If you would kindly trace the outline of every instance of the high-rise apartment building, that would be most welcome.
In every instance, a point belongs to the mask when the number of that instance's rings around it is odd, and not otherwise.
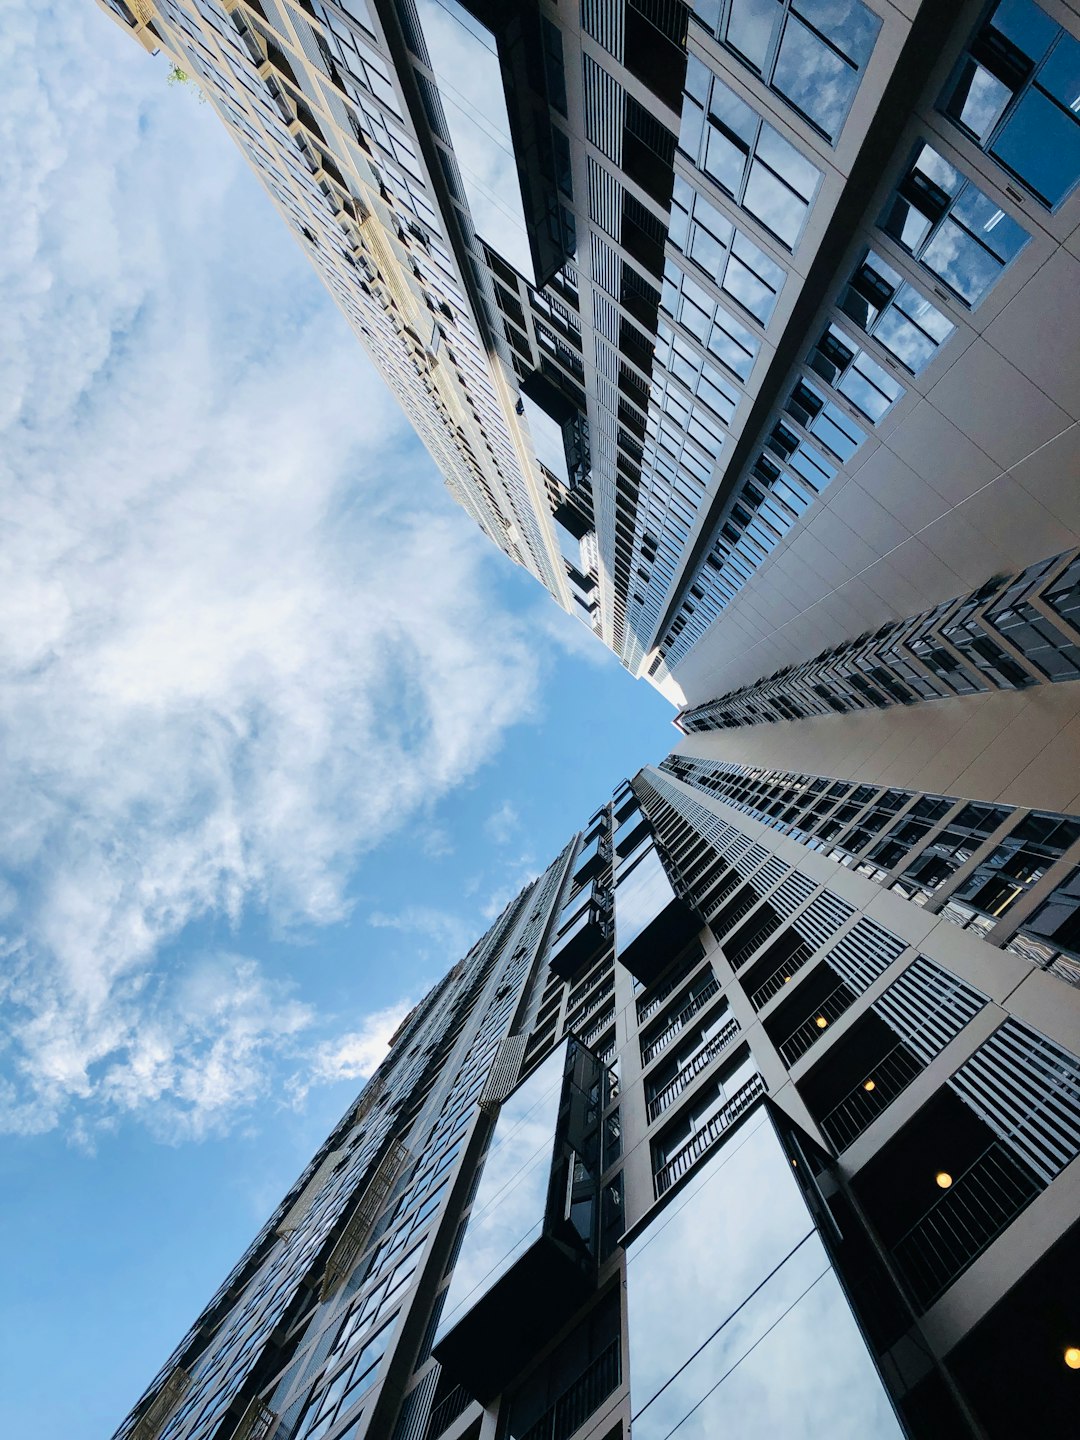
[[[380,1067],[117,1432],[117,1440],[633,1440],[826,1436],[842,1440],[1073,1437],[1080,1386],[1080,885],[1080,818],[733,764],[691,754],[693,741],[622,786],[403,1023]]]
[[[828,1435],[839,1440],[1070,1437],[1080,1407],[1080,555],[1080,10],[1065,0],[696,0],[99,0],[123,25],[199,79],[476,523],[622,658],[682,707],[676,751],[623,786],[404,1023],[382,1065],[117,1433],[118,1440],[676,1440]]]
[[[1080,547],[1080,357],[1080,10],[1069,0],[938,3],[922,0],[307,0],[98,0],[122,23],[198,79],[423,437],[454,495],[490,536],[639,674],[697,713],[868,633],[940,624],[942,608]]]

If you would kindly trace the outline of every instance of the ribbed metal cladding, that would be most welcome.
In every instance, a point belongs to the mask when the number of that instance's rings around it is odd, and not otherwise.
[[[755,886],[764,893],[765,889],[772,890],[783,879],[789,867],[780,859],[774,856],[767,862],[755,876]]]
[[[592,279],[612,298],[617,299],[619,294],[619,282],[621,270],[621,264],[618,254],[598,235],[594,233],[590,235],[590,245],[592,268]]]
[[[615,382],[602,374],[598,373],[596,379],[596,392],[598,404],[604,408],[609,414],[616,415],[618,407],[618,392]]]
[[[432,1402],[440,1374],[440,1366],[434,1365],[408,1395],[402,1405],[393,1435],[393,1440],[423,1440],[426,1430]]]
[[[770,898],[770,902],[786,919],[812,895],[816,886],[800,872],[792,870]]]
[[[794,926],[799,935],[815,947],[822,945],[855,913],[853,908],[828,891],[823,891],[794,922]]]
[[[828,964],[841,975],[850,988],[860,993],[869,987],[903,952],[906,947],[905,942],[871,921],[862,917],[849,932],[830,949],[825,958]]]
[[[870,1007],[927,1065],[987,1003],[985,997],[953,975],[920,954]]]
[[[596,224],[611,238],[617,240],[620,233],[622,210],[622,186],[612,173],[589,156],[587,162],[590,219]]]
[[[616,165],[621,165],[622,139],[624,122],[625,94],[620,83],[586,53],[583,58],[584,104],[586,138]]]
[[[581,22],[583,30],[617,60],[623,60],[625,21],[625,11],[624,0],[581,0]]]
[[[597,369],[600,374],[614,382],[618,377],[618,356],[616,351],[599,336],[594,336],[594,351]]]
[[[1080,1153],[1080,1060],[1023,1023],[1009,1018],[998,1029],[947,1082],[1004,1143],[1047,1184]]]
[[[765,853],[759,846],[755,846],[748,836],[742,835],[737,839],[731,841],[729,852],[734,868],[744,877],[759,864]],[[754,852],[760,852],[760,857]]]
[[[528,1038],[522,1034],[505,1036],[500,1046],[487,1081],[478,1099],[478,1107],[486,1113],[491,1113],[510,1093],[517,1082]]]

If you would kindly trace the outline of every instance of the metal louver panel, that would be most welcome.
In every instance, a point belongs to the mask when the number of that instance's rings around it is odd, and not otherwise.
[[[366,1187],[356,1208],[328,1259],[322,1280],[321,1299],[326,1300],[349,1275],[381,1210],[395,1178],[409,1153],[405,1146],[394,1138],[383,1156]]]
[[[310,1209],[322,1188],[326,1180],[336,1167],[344,1152],[338,1149],[329,1153],[320,1164],[293,1205],[278,1225],[275,1233],[282,1237],[293,1232]]]
[[[611,239],[618,239],[621,224],[622,208],[622,186],[613,174],[589,156],[587,166],[590,219],[599,226]]]
[[[764,865],[755,877],[755,886],[763,894],[777,885],[783,878],[789,867],[780,859],[774,856]]]
[[[593,233],[590,237],[592,279],[611,297],[617,299],[619,294],[619,283],[621,271],[621,263],[615,251],[601,239],[599,235]]]
[[[830,967],[837,971],[855,993],[865,991],[906,948],[906,943],[871,921],[863,918],[840,940],[827,953],[825,958]]]
[[[527,1042],[525,1034],[504,1036],[485,1085],[479,1097],[478,1105],[483,1112],[489,1114],[509,1095],[517,1081]]]
[[[927,1065],[987,1003],[985,997],[952,974],[920,954],[871,1006],[887,1025]]]
[[[751,872],[756,870],[768,858],[768,852],[762,847],[756,844],[751,844],[749,849],[735,861],[735,867],[743,877],[747,877]]]
[[[597,368],[600,374],[612,381],[618,380],[618,357],[616,351],[599,336],[594,336],[594,350]]]
[[[807,900],[816,887],[800,872],[792,870],[770,899],[774,907],[786,918]]]
[[[618,344],[619,322],[619,312],[613,303],[599,292],[593,291],[593,313],[594,327],[599,334],[614,344]]]
[[[618,394],[617,389],[613,381],[598,373],[596,381],[596,390],[599,404],[612,414],[617,413],[618,403]]]
[[[1047,1184],[1080,1152],[1080,1060],[1027,1026],[1011,1018],[1006,1020],[951,1078],[947,1084],[980,1116],[1001,1140]]]
[[[581,24],[585,32],[615,58],[621,61],[623,56],[625,16],[624,0],[581,0]]]
[[[825,943],[854,913],[854,909],[829,891],[823,891],[793,923],[798,934],[816,948]]]
[[[436,1363],[410,1393],[403,1402],[393,1436],[393,1440],[423,1440],[426,1430],[432,1402],[440,1374],[440,1368]]]
[[[586,53],[583,60],[585,130],[587,139],[617,165],[621,164],[625,100],[625,95],[620,83]]]

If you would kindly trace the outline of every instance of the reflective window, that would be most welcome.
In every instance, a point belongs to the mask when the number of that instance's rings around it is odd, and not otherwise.
[[[685,94],[679,144],[721,189],[791,250],[801,234],[822,173],[692,54],[687,61],[687,90]]]
[[[787,273],[740,231],[713,205],[697,192],[680,176],[675,176],[669,239],[708,274],[718,286],[733,298],[761,323],[768,324]]]
[[[1080,837],[1080,821],[1054,813],[1032,812],[1017,824],[1007,836],[957,889],[956,894],[985,914],[998,918],[1039,881],[1046,872]]]
[[[1046,205],[1055,209],[1070,192],[1080,177],[1080,43],[1030,0],[1001,0],[972,41],[943,99],[945,111],[978,146],[998,161]]]
[[[657,364],[673,376],[721,419],[726,426],[731,424],[741,393],[721,372],[717,367],[711,364],[690,344],[662,321],[658,327],[655,356]],[[664,408],[662,377],[654,372],[655,399]]]
[[[695,0],[694,9],[697,16],[745,66],[756,73],[828,139],[837,140],[880,29],[880,19],[858,0],[750,0]]]
[[[866,332],[871,335],[913,374],[919,374],[936,354],[937,349],[954,333],[955,326],[913,286],[871,249],[859,265],[839,298],[839,308]]]
[[[903,1434],[765,1110],[758,1109],[627,1248],[627,1291],[631,1405],[634,1440],[736,1436],[741,1440],[767,1440],[821,1433],[835,1440],[893,1440]]]
[[[562,1096],[565,1056],[562,1047],[551,1054],[501,1107],[497,1134],[485,1160],[467,1232],[446,1298],[439,1330],[443,1336],[498,1280],[543,1233],[558,1115]]]
[[[927,144],[921,144],[915,159],[880,220],[882,228],[969,306],[977,305],[1029,239],[1027,232],[991,199]]]
[[[664,309],[675,319],[705,348],[740,379],[746,380],[749,376],[759,349],[759,342],[752,332],[719,303],[700,285],[669,260],[665,266],[662,302]]]
[[[799,380],[792,391],[784,409],[807,430],[819,439],[843,463],[850,459],[867,436],[838,406],[829,401],[805,380]]]
[[[808,362],[818,375],[844,396],[873,423],[879,421],[906,391],[903,386],[835,325],[830,325],[808,357]]]
[[[623,957],[637,938],[677,899],[655,848],[649,848],[629,873],[621,871],[615,893],[616,954]]]

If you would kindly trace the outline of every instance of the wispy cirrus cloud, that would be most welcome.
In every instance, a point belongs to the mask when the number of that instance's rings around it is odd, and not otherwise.
[[[174,1135],[222,1125],[266,1085],[269,1055],[301,1044],[313,1018],[291,993],[236,956],[162,961],[163,949],[190,921],[263,907],[279,927],[333,923],[348,914],[347,883],[360,855],[468,775],[536,704],[537,660],[520,624],[490,602],[497,562],[465,517],[435,502],[433,469],[230,147],[210,109],[166,88],[162,71],[88,6],[62,16],[28,8],[6,17],[0,40],[0,132],[6,140],[0,206],[7,220],[0,270],[0,515],[5,541],[0,557],[0,939],[7,1040],[0,1052],[0,1127],[28,1132],[154,1115]]]

